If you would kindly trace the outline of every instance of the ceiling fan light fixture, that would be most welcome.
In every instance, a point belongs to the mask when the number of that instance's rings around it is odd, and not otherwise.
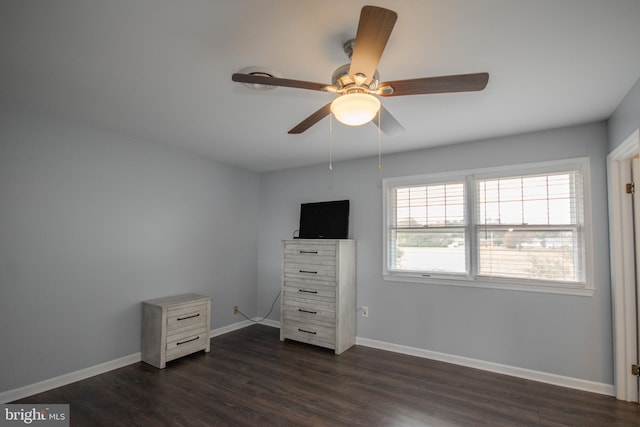
[[[380,102],[375,96],[365,93],[347,93],[335,99],[331,104],[331,112],[340,123],[351,126],[359,126],[369,122],[376,116],[380,108]]]
[[[278,77],[272,72],[261,67],[248,67],[232,75],[232,81],[244,84],[253,89],[267,90],[276,87],[285,87],[319,91],[340,94],[335,100],[324,105],[288,131],[288,134],[301,134],[330,114],[343,124],[351,126],[360,126],[373,120],[378,112],[378,129],[388,135],[404,130],[387,109],[381,113],[380,101],[374,95],[382,97],[477,91],[485,90],[490,75],[485,72],[469,74],[461,74],[380,82],[377,68],[397,19],[397,13],[391,10],[375,6],[363,6],[361,12],[355,39],[348,41],[343,45],[343,49],[351,61],[337,68],[332,75],[332,84],[319,83]]]

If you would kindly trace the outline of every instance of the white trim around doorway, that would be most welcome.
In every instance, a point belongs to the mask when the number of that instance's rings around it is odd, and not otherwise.
[[[610,252],[614,356],[614,384],[616,397],[621,400],[638,402],[638,379],[630,374],[630,365],[637,362],[637,350],[635,280],[635,267],[633,233],[624,232],[632,227],[631,199],[625,195],[624,187],[630,176],[630,168],[626,167],[630,158],[640,153],[640,133],[637,129],[621,144],[607,156]]]

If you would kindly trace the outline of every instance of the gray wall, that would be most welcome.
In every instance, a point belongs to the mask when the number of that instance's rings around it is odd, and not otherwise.
[[[609,136],[609,152],[611,152],[627,139],[634,131],[640,128],[640,80],[638,80],[608,120]]]
[[[357,303],[369,306],[369,318],[358,317],[357,335],[361,337],[603,383],[612,384],[612,349],[606,184],[607,128],[605,122],[490,140],[480,141],[407,153],[383,156],[383,172],[377,171],[375,158],[337,163],[330,172],[325,165],[266,173],[261,176],[261,205],[258,273],[258,307],[268,306],[279,288],[281,258],[279,241],[290,237],[298,225],[299,205],[304,202],[343,199],[351,199],[351,237],[357,240]],[[595,297],[585,297],[462,287],[386,282],[382,280],[382,207],[381,178],[575,157],[589,156],[591,165],[595,252]],[[270,317],[278,321],[277,311]]]
[[[140,300],[171,294],[193,291],[213,296],[212,329],[239,321],[230,310],[235,303],[252,315],[264,315],[280,287],[280,241],[290,237],[298,225],[299,203],[347,198],[351,200],[351,237],[358,241],[358,305],[369,305],[370,318],[358,318],[358,336],[604,383],[612,383],[612,355],[605,170],[607,127],[601,123],[385,156],[383,172],[376,171],[377,158],[336,163],[332,172],[324,165],[258,175],[172,149],[90,128],[0,103],[0,323],[0,393],[138,352],[140,339]],[[382,217],[381,178],[571,157],[589,156],[591,160],[596,249],[596,296],[581,297],[494,290],[387,282],[382,281]],[[638,84],[627,98],[638,112]],[[269,318],[279,320],[278,304]]]
[[[140,351],[141,300],[185,292],[201,293],[213,297],[212,329],[239,321],[231,312],[236,303],[250,314],[255,310],[257,255],[257,221],[259,209],[259,175],[160,146],[111,134],[5,105],[0,105],[0,325],[0,392],[13,389],[135,353]]]

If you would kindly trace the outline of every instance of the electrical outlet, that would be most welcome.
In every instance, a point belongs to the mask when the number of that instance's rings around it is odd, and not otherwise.
[[[363,306],[361,307],[362,313],[362,317],[368,317],[369,312],[368,311],[368,306]]]
[[[238,313],[239,309],[238,310],[238,305],[235,305],[233,309],[233,313],[236,314]]]

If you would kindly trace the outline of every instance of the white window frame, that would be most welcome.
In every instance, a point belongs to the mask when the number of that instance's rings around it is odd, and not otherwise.
[[[475,287],[586,296],[593,296],[595,289],[594,285],[591,192],[589,157],[581,157],[561,160],[531,163],[421,175],[385,178],[382,182],[383,214],[383,280],[388,281]],[[584,283],[547,281],[543,280],[489,277],[478,275],[476,241],[476,194],[475,184],[476,180],[524,175],[544,174],[578,169],[582,173],[583,221],[582,237],[584,241]],[[465,181],[465,252],[468,274],[438,273],[423,274],[419,272],[398,271],[389,269],[390,241],[389,237],[394,215],[392,211],[394,205],[388,198],[395,187],[438,184],[453,181]]]

